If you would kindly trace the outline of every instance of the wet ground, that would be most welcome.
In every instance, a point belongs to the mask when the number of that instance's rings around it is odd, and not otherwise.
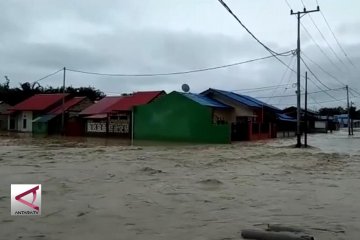
[[[117,140],[41,139],[0,137],[0,239],[99,239],[202,240],[209,239],[220,240],[241,239],[240,230],[246,228],[262,228],[269,223],[277,223],[305,228],[319,240],[358,240],[360,231],[360,132],[355,132],[355,137],[350,137],[343,131],[332,134],[318,134],[309,136],[309,142],[313,147],[306,149],[296,149],[290,146],[294,144],[294,139],[284,139],[227,145],[209,145],[127,146]],[[43,192],[42,199],[42,216],[36,217],[10,216],[10,183],[41,183]]]

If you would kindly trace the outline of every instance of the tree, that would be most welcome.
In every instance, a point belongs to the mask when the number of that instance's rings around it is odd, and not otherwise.
[[[331,116],[335,115],[346,114],[347,112],[343,107],[339,106],[340,107],[328,108],[320,108],[319,110],[319,114],[325,116]]]
[[[0,101],[3,101],[11,105],[15,105],[36,94],[43,93],[62,93],[63,91],[62,87],[54,88],[50,86],[46,87],[41,86],[40,83],[36,82],[32,83],[28,82],[20,83],[20,87],[11,88],[9,84],[10,83],[9,78],[5,77],[6,80],[5,83],[0,84]],[[105,94],[99,90],[92,87],[83,87],[75,88],[70,86],[66,88],[65,92],[70,94],[74,96],[84,96],[88,97],[92,101],[101,99],[101,98],[105,97]]]

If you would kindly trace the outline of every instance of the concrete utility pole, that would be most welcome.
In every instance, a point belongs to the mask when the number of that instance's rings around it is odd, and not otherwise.
[[[305,118],[304,116],[305,120],[305,124],[304,139],[304,144],[306,148],[307,146],[307,136],[308,128],[307,109],[307,99],[308,95],[307,86],[307,70],[305,73]]]
[[[294,13],[292,9],[290,13],[292,15],[297,15],[298,24],[297,25],[298,29],[297,30],[298,34],[297,39],[297,142],[296,147],[301,147],[301,118],[300,120],[301,112],[301,104],[300,79],[300,59],[301,61],[300,54],[301,50],[300,43],[300,21],[301,17],[302,17],[308,13],[316,12],[320,11],[319,5],[318,7],[317,5],[317,9],[308,11],[304,7],[303,12],[297,11],[299,12]]]
[[[351,135],[350,124],[350,109],[349,96],[349,92],[348,85],[346,85],[347,97],[347,115],[348,113],[347,119],[348,131],[348,135]]]
[[[62,108],[61,125],[61,134],[64,135],[65,133],[64,123],[65,119],[65,112],[64,114],[65,108],[64,109],[65,101],[65,81],[66,73],[66,69],[64,66],[63,71],[63,89],[62,104]]]
[[[351,116],[350,118],[350,135],[354,135],[353,130],[353,120]],[[351,110],[353,106],[353,102],[351,100],[350,105],[350,116],[351,114]]]

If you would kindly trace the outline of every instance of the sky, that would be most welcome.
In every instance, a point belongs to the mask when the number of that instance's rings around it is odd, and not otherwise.
[[[46,0],[9,0],[0,2],[1,13],[0,18],[0,82],[5,81],[4,75],[9,78],[12,86],[18,86],[22,82],[33,82],[62,68],[104,73],[136,74],[176,72],[217,66],[269,56],[269,52],[251,37],[217,0],[135,0],[131,1],[119,0],[74,0],[70,1]],[[301,47],[303,58],[316,77],[309,72],[308,88],[310,93],[308,102],[312,109],[330,106],[346,106],[346,98],[345,83],[350,86],[350,99],[355,105],[360,103],[360,83],[358,79],[360,71],[360,17],[358,13],[360,2],[355,0],[340,1],[330,0],[318,0],[321,10],[340,44],[337,43],[321,14],[317,12],[301,17]],[[66,85],[78,86],[92,86],[101,90],[108,95],[150,90],[181,91],[181,85],[185,83],[189,85],[192,92],[196,93],[211,88],[232,90],[258,98],[266,102],[282,108],[296,104],[295,91],[296,75],[274,58],[263,60],[218,70],[182,75],[147,77],[116,77],[89,75],[66,71]],[[290,9],[285,0],[225,0],[225,2],[254,35],[275,52],[285,52],[296,48],[297,30],[297,20],[295,16],[290,15]],[[62,73],[60,72],[39,82],[42,86],[62,86]],[[296,56],[278,57],[296,71]],[[298,11],[304,9],[301,0],[287,0],[293,10]],[[302,0],[308,10],[315,9],[317,5],[316,0]],[[302,63],[301,74],[305,74],[305,67]],[[302,89],[305,85],[303,77],[301,81]],[[279,87],[264,88],[279,85]]]

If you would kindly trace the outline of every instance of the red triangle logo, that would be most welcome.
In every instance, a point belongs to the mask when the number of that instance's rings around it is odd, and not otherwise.
[[[36,191],[39,190],[39,186],[37,186],[20,194],[15,197],[16,200],[36,210],[37,211],[39,211],[39,206],[37,206],[33,204],[36,199],[37,194]],[[27,201],[22,199],[22,198],[31,193],[33,194],[33,201],[31,203]]]

